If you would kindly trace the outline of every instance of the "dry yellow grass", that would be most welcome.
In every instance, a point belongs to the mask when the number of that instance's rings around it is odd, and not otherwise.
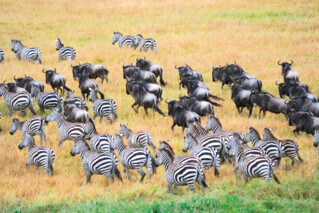
[[[163,97],[171,99],[177,98],[179,94],[186,94],[185,90],[178,90],[178,73],[173,66],[188,64],[193,68],[201,72],[212,93],[224,98],[223,107],[214,109],[225,129],[246,132],[251,125],[262,132],[264,127],[273,127],[275,135],[281,138],[290,138],[296,140],[300,147],[300,152],[305,161],[304,165],[291,168],[290,160],[281,162],[283,169],[276,172],[282,182],[297,175],[301,178],[313,175],[318,169],[318,156],[313,146],[313,137],[303,134],[295,138],[283,115],[267,114],[266,118],[258,120],[256,108],[251,119],[247,118],[247,111],[242,115],[238,115],[230,96],[229,87],[221,91],[219,83],[211,83],[211,67],[235,61],[246,71],[253,74],[263,81],[263,89],[279,97],[275,82],[281,79],[281,69],[277,64],[277,60],[294,60],[293,69],[299,72],[300,80],[308,84],[314,94],[319,94],[318,80],[319,36],[319,1],[267,1],[263,2],[234,0],[230,1],[200,1],[196,0],[184,1],[89,1],[9,1],[2,0],[0,13],[1,17],[0,25],[1,33],[0,46],[5,52],[5,63],[0,65],[0,80],[12,81],[14,75],[18,76],[29,75],[40,81],[44,82],[43,68],[57,68],[58,72],[66,76],[68,85],[80,95],[77,82],[73,80],[70,65],[85,62],[104,64],[110,71],[108,84],[99,85],[106,97],[114,99],[118,106],[119,121],[111,125],[104,120],[102,124],[97,123],[98,132],[112,134],[119,132],[119,123],[127,123],[134,131],[147,130],[158,147],[158,141],[169,139],[177,154],[182,154],[183,136],[179,127],[173,133],[170,129],[173,119],[155,114],[155,116],[145,116],[142,110],[137,115],[130,107],[133,102],[133,98],[125,94],[125,81],[122,77],[122,64],[135,63],[136,58],[145,56],[154,63],[161,65],[164,71],[164,79],[169,84],[164,88]],[[128,181],[111,183],[103,176],[92,176],[92,184],[87,185],[79,156],[71,158],[70,151],[74,142],[66,141],[60,150],[57,145],[59,138],[56,123],[50,123],[46,128],[48,144],[56,152],[56,159],[54,163],[55,175],[47,178],[43,170],[37,175],[35,167],[25,168],[27,150],[20,151],[17,147],[23,136],[17,132],[13,137],[9,134],[11,119],[8,114],[2,97],[0,108],[3,117],[0,121],[2,130],[0,138],[0,197],[7,200],[21,200],[41,203],[51,201],[85,199],[92,197],[107,195],[114,198],[129,198],[142,197],[149,200],[156,198],[167,199],[164,171],[162,166],[150,182],[138,183],[139,175],[133,171],[133,181]],[[140,33],[146,37],[154,37],[158,45],[158,54],[140,52],[111,45],[114,30],[127,35]],[[10,39],[21,39],[24,45],[40,47],[43,65],[35,65],[17,60],[11,49]],[[232,165],[221,165],[220,178],[215,178],[211,171],[207,177],[210,186],[209,193],[217,195],[221,188],[215,189],[216,185],[234,186],[244,184],[235,179]],[[73,46],[78,53],[75,62],[58,62],[58,54],[54,47],[56,37],[62,38],[66,46]],[[188,188],[182,187],[177,191],[184,196],[190,196]],[[161,103],[159,107],[167,113],[166,103]],[[23,119],[19,113],[15,112],[13,117]],[[202,118],[202,125],[206,124],[206,118]],[[45,91],[52,91],[47,84]],[[89,103],[90,113],[92,115],[91,103]],[[35,142],[40,143],[37,136]],[[40,108],[36,107],[37,114]]]

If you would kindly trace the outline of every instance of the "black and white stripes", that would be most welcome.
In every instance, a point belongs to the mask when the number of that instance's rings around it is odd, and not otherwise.
[[[4,57],[5,55],[2,49],[0,49],[0,63],[4,63]]]
[[[116,44],[117,41],[120,48],[122,48],[124,46],[129,47],[133,47],[134,43],[134,37],[130,35],[126,36],[124,36],[119,32],[113,32],[113,41],[112,43],[113,45]]]
[[[37,103],[39,106],[41,111],[44,111],[44,109],[49,109],[54,108],[60,106],[62,99],[59,93],[55,92],[51,92],[47,93],[45,92],[41,92],[39,88],[37,86],[33,85],[32,85],[31,91],[31,95],[36,98]]]
[[[56,50],[59,51],[59,60],[75,60],[76,54],[76,52],[74,48],[72,47],[64,47],[64,44],[62,43],[62,39],[58,39],[60,38],[56,39]]]
[[[135,49],[139,46],[140,47],[140,51],[145,51],[147,52],[150,48],[156,54],[157,49],[157,45],[156,41],[152,38],[146,38],[145,40],[141,34],[138,34],[135,36],[130,35],[124,36],[119,32],[113,32],[113,40],[112,44],[114,45],[117,41],[119,46],[121,49],[123,45],[124,46],[130,47]]]
[[[16,56],[19,60],[27,60],[33,63],[36,61],[39,65],[40,64],[42,63],[41,58],[41,53],[40,49],[36,47],[32,47],[30,48],[23,45],[20,40],[11,40],[12,50],[13,51],[15,52]]]

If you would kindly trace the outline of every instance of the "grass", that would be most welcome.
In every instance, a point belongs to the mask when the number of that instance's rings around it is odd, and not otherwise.
[[[210,172],[207,176],[207,181],[210,187],[204,197],[199,193],[191,196],[188,187],[179,187],[176,197],[167,194],[163,168],[159,168],[157,174],[153,176],[151,182],[138,183],[139,176],[133,171],[133,181],[128,181],[111,183],[102,176],[92,176],[92,184],[87,185],[79,156],[71,157],[69,153],[73,145],[71,141],[65,142],[60,150],[57,145],[59,138],[56,123],[50,123],[46,128],[49,146],[56,152],[56,159],[54,163],[55,175],[48,178],[42,169],[38,175],[34,167],[26,168],[27,150],[20,151],[17,147],[22,138],[20,132],[11,137],[9,133],[12,117],[6,116],[7,109],[2,98],[0,98],[1,126],[2,130],[0,138],[0,204],[2,211],[18,212],[49,211],[82,212],[87,210],[96,211],[143,211],[148,212],[189,211],[246,211],[291,211],[295,212],[318,211],[319,190],[318,181],[319,174],[318,155],[313,145],[313,137],[302,134],[295,138],[283,115],[267,113],[266,118],[258,119],[258,110],[254,109],[252,117],[248,119],[248,113],[245,109],[243,115],[238,115],[230,96],[230,90],[226,87],[222,91],[219,83],[211,83],[211,67],[221,65],[235,61],[246,71],[253,74],[263,81],[263,89],[279,97],[275,81],[282,79],[280,67],[276,64],[278,60],[294,60],[293,69],[299,72],[300,80],[309,85],[312,92],[319,95],[318,79],[319,37],[319,1],[289,1],[285,0],[260,2],[256,1],[223,0],[211,1],[149,1],[143,0],[114,2],[110,1],[48,1],[22,1],[0,0],[0,25],[1,33],[0,46],[5,52],[5,63],[0,65],[0,80],[13,81],[14,76],[32,75],[36,80],[44,81],[43,68],[55,68],[67,78],[67,85],[80,94],[77,83],[73,80],[70,65],[87,62],[104,64],[110,71],[109,84],[102,84],[98,81],[101,91],[109,98],[113,98],[118,106],[119,121],[111,125],[104,120],[102,124],[97,123],[97,132],[110,134],[119,133],[119,123],[127,123],[134,131],[147,130],[158,148],[158,141],[169,139],[177,154],[182,154],[183,135],[178,127],[171,131],[172,119],[157,114],[146,116],[142,110],[137,115],[130,107],[134,99],[125,94],[125,81],[122,77],[122,64],[135,63],[136,57],[145,57],[164,68],[164,80],[168,82],[163,92],[163,98],[176,99],[179,94],[186,94],[185,90],[178,90],[178,72],[174,69],[175,65],[181,66],[187,63],[196,70],[201,72],[212,93],[225,99],[223,107],[214,109],[225,129],[246,132],[251,125],[261,132],[264,127],[272,127],[277,138],[289,138],[297,141],[300,147],[300,153],[305,162],[304,165],[291,167],[289,159],[282,162],[282,170],[274,170],[282,183],[282,185],[269,184],[258,178],[246,185],[241,181],[236,180],[233,165],[222,165],[220,171],[221,175],[218,179]],[[126,35],[139,33],[147,37],[155,38],[158,45],[158,54],[144,53],[111,45],[113,31],[119,31]],[[42,53],[43,65],[35,65],[17,60],[11,49],[10,39],[21,39],[26,46],[38,46]],[[63,39],[65,45],[74,47],[77,52],[77,60],[70,62],[59,62],[54,40],[59,37]],[[30,118],[30,112],[25,119],[16,111],[13,116],[22,120]],[[167,114],[167,107],[164,102],[158,106]],[[46,85],[45,91],[51,91],[50,86]],[[202,125],[206,124],[206,118],[202,118]],[[88,103],[90,116],[92,104]],[[48,116],[48,111],[39,115]],[[40,143],[37,136],[36,143]]]

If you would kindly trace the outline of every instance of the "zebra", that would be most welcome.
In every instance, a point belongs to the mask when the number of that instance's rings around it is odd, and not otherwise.
[[[242,139],[244,138],[244,134],[242,132],[226,131],[222,129],[222,125],[218,118],[216,117],[217,116],[212,114],[210,115],[205,127],[205,129],[208,133],[211,129],[213,134],[224,134],[230,136],[231,136],[235,133],[240,135],[242,138]]]
[[[50,93],[42,92],[40,90],[38,86],[32,85],[31,90],[31,96],[35,98],[39,106],[41,111],[44,112],[44,109],[50,109],[56,107],[61,107],[62,98],[58,92],[48,92]]]
[[[37,167],[37,172],[39,172],[39,167],[42,165],[48,176],[53,176],[53,167],[52,165],[55,158],[55,154],[51,148],[47,147],[40,147],[36,146],[34,139],[32,135],[28,133],[26,133],[18,147],[21,150],[26,147],[28,147],[28,160],[26,164],[26,166],[32,165],[36,165]]]
[[[114,176],[115,174],[122,183],[122,178],[118,169],[115,161],[114,156],[106,153],[97,153],[91,152],[89,147],[87,143],[83,140],[78,140],[75,144],[71,152],[71,155],[74,156],[79,153],[82,161],[82,166],[85,172],[86,176],[87,183],[91,183],[91,176],[94,174],[102,174],[104,175],[113,182],[114,182]]]
[[[43,118],[39,116],[35,116],[30,119],[26,121],[20,121],[19,119],[15,118],[12,119],[10,134],[12,135],[17,131],[15,130],[20,130],[23,136],[27,134],[31,134],[32,136],[37,135],[39,135],[41,139],[40,143],[42,144],[42,142],[43,138],[46,145],[45,123],[45,118]]]
[[[141,176],[140,182],[142,182],[145,176],[145,172],[141,169],[144,165],[146,167],[149,180],[151,180],[151,174],[156,172],[155,163],[151,155],[149,150],[144,148],[126,148],[126,147],[123,142],[122,138],[123,137],[115,133],[115,137],[111,145],[112,150],[113,149],[117,149],[120,157],[120,161],[122,164],[124,168],[124,174],[125,176],[126,174],[129,179],[131,178],[129,169],[135,169]]]
[[[195,181],[199,183],[202,187],[203,194],[205,194],[205,187],[208,187],[205,177],[201,175],[203,172],[202,167],[196,164],[192,163],[178,164],[174,162],[175,155],[171,151],[171,150],[167,148],[159,149],[156,155],[156,166],[164,164],[166,180],[167,180],[167,187],[169,194],[172,186],[174,184],[173,194],[175,194],[177,186],[182,185],[187,185],[194,194],[195,192],[194,185]]]
[[[116,104],[113,99],[104,99],[104,95],[100,92],[97,90],[96,90],[89,88],[90,93],[90,97],[89,99],[92,103],[93,101],[93,109],[94,115],[93,119],[95,122],[95,118],[98,116],[100,116],[100,121],[101,123],[104,115],[112,125],[112,120],[110,116],[111,113],[113,117],[114,122],[115,121],[117,120],[117,115],[116,111],[117,107]],[[97,93],[98,91],[101,96],[101,99],[98,99],[96,92]]]
[[[288,157],[290,158],[292,162],[292,167],[296,161],[299,164],[303,162],[303,160],[300,155],[299,152],[299,147],[297,143],[295,141],[287,139],[285,140],[279,140],[272,134],[270,129],[266,128],[264,128],[263,140],[275,140],[282,144],[283,148],[283,157]],[[299,160],[299,162],[296,158],[297,155]]]
[[[2,117],[2,113],[0,111],[0,120]],[[2,131],[2,128],[0,126],[0,131]]]
[[[65,101],[70,100],[70,101],[74,101],[74,104],[78,107],[76,108],[85,109],[87,111],[88,111],[88,107],[86,106],[86,102],[80,97],[78,96],[74,97],[74,93],[75,91],[68,90],[66,93],[67,93],[66,98],[65,96]]]
[[[255,177],[262,177],[268,181],[271,182],[271,177],[273,176],[275,181],[279,184],[280,184],[280,182],[276,176],[274,172],[273,164],[270,158],[266,156],[245,156],[244,150],[243,146],[239,144],[236,149],[236,164],[235,173],[238,178],[238,170],[242,171],[241,172],[241,177],[245,177],[244,178],[247,184],[248,182],[248,177],[254,178]]]
[[[215,176],[218,176],[219,174],[220,159],[219,155],[215,149],[206,147],[199,146],[195,137],[190,133],[184,137],[184,141],[183,152],[187,152],[188,148],[190,151],[189,155],[192,156],[198,156],[200,159],[203,168],[207,171],[209,171],[209,169],[212,165],[214,168],[214,172]]]
[[[130,47],[132,48],[134,44],[134,37],[130,35],[126,36],[124,36],[119,32],[113,32],[113,40],[112,45],[114,45],[117,41],[119,46],[121,49],[123,45],[124,46]]]
[[[7,105],[9,115],[12,116],[12,110],[17,110],[21,111],[23,116],[25,116],[26,115],[25,110],[28,106],[33,115],[36,115],[35,111],[33,109],[33,100],[31,96],[28,92],[15,93],[11,92],[8,91],[8,87],[6,86],[5,81],[2,83],[0,83],[0,96],[3,96],[5,101],[6,107]]]
[[[229,142],[229,136],[222,134],[210,134],[198,123],[188,123],[187,133],[191,133],[197,140],[199,146],[205,147],[214,148],[223,159],[229,161],[229,157],[226,148]]]
[[[46,118],[46,122],[55,121],[56,121],[59,131],[60,138],[58,144],[60,148],[65,140],[73,140],[74,142],[80,139],[82,139],[89,135],[91,131],[93,131],[92,123],[90,122],[84,124],[82,123],[74,123],[68,122],[66,121],[61,113],[55,109],[51,109],[53,110],[51,114]]]
[[[256,147],[261,147],[265,152],[267,156],[271,159],[275,166],[278,166],[276,167],[280,168],[280,162],[283,155],[284,146],[277,140],[264,141],[262,140],[261,139],[257,130],[252,127],[250,127],[250,128],[246,134],[244,140],[247,141],[252,141],[253,146]]]
[[[149,50],[147,49],[149,49],[153,50],[156,55],[157,47],[157,45],[155,40],[152,38],[148,38],[144,39],[142,35],[139,34],[134,37],[134,43],[133,47],[135,48],[139,46],[140,46],[140,51],[142,51],[142,50],[146,52]]]
[[[120,134],[124,135],[126,137],[128,145],[131,148],[140,148],[142,147],[147,148],[147,144],[148,145],[156,152],[154,144],[153,145],[151,137],[149,133],[145,131],[134,132],[125,125],[120,124]]]
[[[59,60],[75,60],[76,54],[76,52],[74,48],[72,47],[64,47],[64,44],[62,43],[62,39],[58,39],[60,38],[56,39],[56,50],[59,51]]]
[[[33,61],[37,61],[38,65],[42,63],[41,58],[41,51],[36,47],[32,47],[30,48],[23,45],[20,40],[11,40],[12,47],[12,51],[14,51],[16,55],[16,57],[20,60],[27,60],[33,63],[35,62]]]
[[[4,63],[4,57],[5,55],[2,49],[0,49],[0,63]]]

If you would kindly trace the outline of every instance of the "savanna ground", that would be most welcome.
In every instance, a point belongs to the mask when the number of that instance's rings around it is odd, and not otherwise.
[[[113,98],[117,102],[119,119],[111,125],[105,120],[97,125],[98,133],[118,134],[120,123],[127,123],[133,131],[146,130],[152,135],[153,142],[158,146],[158,141],[169,139],[177,154],[182,154],[183,136],[180,127],[171,132],[172,117],[163,117],[158,114],[145,116],[142,109],[138,115],[129,107],[133,102],[133,98],[125,94],[125,81],[122,77],[122,64],[135,63],[136,58],[145,56],[154,63],[161,65],[164,71],[164,79],[169,84],[164,88],[163,97],[171,99],[177,98],[179,94],[187,94],[184,89],[178,91],[178,73],[173,66],[189,64],[192,68],[201,72],[212,93],[225,99],[222,108],[215,108],[215,112],[222,122],[224,129],[246,132],[251,125],[262,133],[263,127],[273,127],[276,137],[294,139],[299,143],[301,155],[305,161],[304,165],[291,167],[290,160],[285,159],[282,163],[282,170],[274,170],[283,184],[268,183],[261,179],[254,179],[247,185],[235,178],[233,165],[221,165],[219,178],[214,177],[213,171],[206,175],[209,186],[204,197],[196,185],[197,195],[192,195],[187,187],[179,187],[176,196],[167,194],[163,167],[158,168],[158,172],[150,181],[138,182],[139,175],[133,171],[133,180],[112,183],[103,176],[92,176],[92,184],[86,184],[84,173],[79,156],[71,157],[70,152],[74,142],[66,141],[60,149],[57,144],[59,138],[56,123],[50,123],[46,128],[49,146],[56,152],[56,159],[54,163],[55,175],[48,178],[43,170],[37,175],[35,167],[26,168],[27,150],[20,151],[17,147],[23,136],[18,132],[13,137],[9,133],[12,117],[7,117],[7,110],[2,97],[0,103],[1,118],[0,165],[0,203],[2,211],[21,211],[25,212],[44,211],[114,211],[119,212],[218,211],[306,211],[319,212],[319,175],[318,154],[312,145],[313,137],[305,134],[295,137],[284,116],[267,113],[266,117],[259,120],[255,108],[251,119],[247,118],[247,110],[240,116],[230,98],[230,89],[226,86],[222,91],[219,83],[212,83],[211,67],[236,61],[244,70],[254,75],[263,81],[263,89],[278,97],[278,91],[274,81],[282,79],[280,67],[276,64],[278,60],[294,60],[293,69],[299,72],[300,80],[308,84],[314,94],[319,94],[318,80],[319,36],[319,1],[223,1],[149,1],[143,0],[129,1],[24,1],[1,0],[0,46],[5,52],[5,63],[0,65],[0,80],[12,81],[14,76],[30,75],[44,83],[43,68],[56,68],[58,72],[66,76],[68,85],[80,95],[77,83],[72,77],[70,65],[86,62],[104,64],[110,71],[108,84],[99,83],[101,91],[109,98]],[[126,35],[141,34],[145,37],[154,37],[158,45],[158,54],[144,53],[111,45],[113,31],[119,31]],[[38,46],[42,53],[43,65],[35,65],[17,60],[11,49],[10,39],[21,39],[26,46]],[[74,62],[59,62],[55,48],[56,37],[62,38],[65,45],[75,47],[78,55]],[[29,112],[26,118],[22,118],[20,113],[15,112],[13,116],[23,120],[31,117]],[[158,106],[167,114],[167,105],[163,102]],[[207,118],[203,118],[201,123],[205,126]],[[48,115],[51,111],[47,110],[42,116]],[[52,91],[47,84],[45,91]],[[35,110],[39,115],[39,109],[37,105]],[[93,114],[91,107],[88,113]],[[38,136],[35,143],[39,144]]]

